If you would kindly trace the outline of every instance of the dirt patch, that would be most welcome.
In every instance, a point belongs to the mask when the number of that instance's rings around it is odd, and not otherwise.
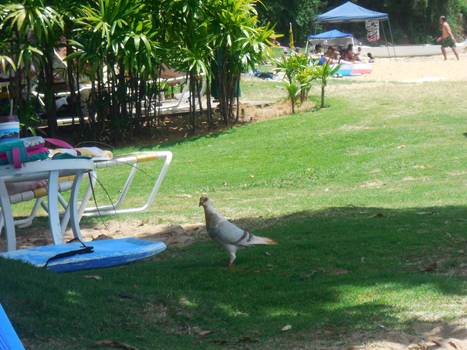
[[[241,111],[240,122],[245,123],[257,122],[262,121],[273,119],[286,116],[291,114],[291,106],[290,101],[278,101],[280,102],[268,103],[246,103],[242,104]],[[317,106],[310,102],[306,102],[295,108],[296,113],[304,112],[312,110]]]
[[[411,333],[399,332],[387,329],[382,325],[378,325],[382,331],[377,333],[365,332],[357,332],[353,334],[342,337],[335,341],[331,341],[327,339],[326,334],[332,334],[333,328],[325,329],[317,333],[317,339],[310,344],[302,345],[292,345],[287,348],[297,350],[404,350],[467,350],[467,318],[463,318],[450,323],[432,322],[416,321],[411,327],[413,331]]]
[[[446,324],[417,321],[412,327],[414,331],[414,335],[403,333],[389,332],[384,335],[382,340],[374,342],[367,346],[350,347],[350,349],[361,349],[410,350],[447,349],[451,350],[460,349],[467,349],[467,317],[455,322]]]
[[[122,221],[114,220],[104,223],[91,226],[83,223],[80,227],[84,241],[125,238],[130,237],[153,241],[161,241],[170,247],[182,247],[208,238],[204,223],[176,225],[162,224],[155,225],[144,223],[139,219]],[[31,226],[25,229],[17,229],[17,248],[21,249],[53,244],[52,238],[48,228],[44,228]],[[72,231],[68,229],[64,236],[65,243],[73,239]],[[0,238],[0,251],[6,251],[6,246],[5,237]]]

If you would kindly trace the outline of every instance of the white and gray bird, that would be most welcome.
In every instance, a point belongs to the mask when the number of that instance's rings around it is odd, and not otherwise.
[[[214,240],[220,244],[229,252],[230,258],[227,268],[231,268],[236,258],[236,253],[238,249],[249,247],[255,245],[277,245],[278,243],[266,237],[255,236],[249,232],[238,227],[219,214],[216,211],[211,200],[206,197],[201,197],[199,201],[199,206],[203,206],[205,214],[206,226],[209,235]]]

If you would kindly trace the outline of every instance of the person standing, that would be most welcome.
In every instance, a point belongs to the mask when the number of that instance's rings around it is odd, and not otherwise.
[[[445,47],[451,47],[451,48],[457,59],[458,60],[459,60],[459,56],[456,49],[456,41],[452,33],[450,26],[446,20],[446,16],[441,16],[439,21],[442,26],[442,35],[437,39],[437,43],[441,43],[441,50],[445,61],[447,58],[446,51]]]

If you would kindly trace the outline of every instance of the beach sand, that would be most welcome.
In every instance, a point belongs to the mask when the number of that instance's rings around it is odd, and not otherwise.
[[[416,57],[376,58],[375,63],[371,63],[373,69],[372,73],[360,76],[347,78],[345,79],[352,79],[358,81],[382,81],[413,82],[436,81],[460,81],[467,80],[467,53],[464,48],[457,50],[461,54],[458,62],[450,49],[447,50],[447,60],[444,62],[441,52],[438,56]]]

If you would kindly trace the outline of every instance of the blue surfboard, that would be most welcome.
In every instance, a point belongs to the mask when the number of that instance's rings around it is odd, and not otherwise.
[[[165,250],[167,246],[162,242],[156,242],[148,241],[132,238],[126,238],[122,239],[116,239],[85,242],[86,246],[93,246],[93,252],[69,256],[52,260],[47,265],[47,269],[59,272],[67,272],[81,270],[101,268],[131,263],[157,254]],[[24,262],[32,264],[38,267],[44,267],[46,263],[50,258],[60,254],[78,250],[84,247],[79,242],[71,242],[73,243],[46,246],[36,247],[1,253],[0,257],[20,260]]]

